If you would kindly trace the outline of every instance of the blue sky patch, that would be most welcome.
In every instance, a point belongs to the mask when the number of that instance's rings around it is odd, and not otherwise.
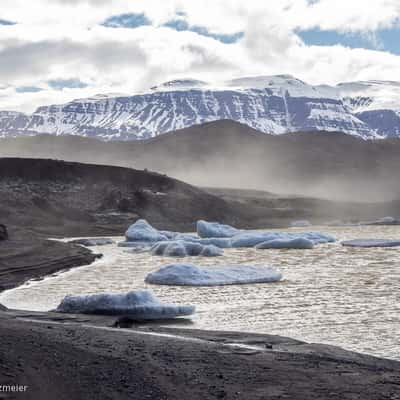
[[[42,91],[43,89],[39,87],[33,86],[18,86],[20,87],[16,87],[15,91],[18,93],[36,93]]]
[[[0,18],[0,25],[7,26],[16,25],[16,22],[11,21],[3,19]]]
[[[400,28],[394,28],[390,29],[380,30],[370,33],[341,33],[336,31],[330,30],[310,29],[312,30],[299,30],[296,32],[301,39],[308,45],[328,46],[337,45],[342,45],[351,48],[362,48],[374,50],[381,50],[388,51],[395,54],[400,54],[400,43],[399,39],[400,35]]]
[[[185,20],[179,19],[175,19],[177,20],[172,20],[167,22],[162,26],[168,27],[180,32],[183,31],[189,31],[194,32],[200,35],[212,38],[226,44],[230,44],[235,43],[245,36],[243,32],[238,32],[231,34],[217,34],[210,32],[204,27],[195,25],[191,26]]]
[[[138,14],[134,13],[129,13],[125,14],[122,14],[110,17],[105,20],[102,25],[106,27],[117,28],[138,28],[138,27],[151,25],[151,21],[147,17],[146,15],[142,13]]]
[[[52,88],[56,90],[62,90],[65,88],[75,89],[79,89],[84,88],[88,86],[89,85],[83,82],[78,79],[53,79],[55,80],[50,80],[47,82],[51,88]]]

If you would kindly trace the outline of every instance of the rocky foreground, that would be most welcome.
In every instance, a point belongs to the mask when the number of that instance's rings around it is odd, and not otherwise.
[[[400,392],[400,363],[345,351],[336,347],[306,343],[282,337],[229,332],[215,332],[157,327],[153,325],[117,328],[114,318],[16,312],[0,312],[0,384],[18,384],[27,386],[26,392],[7,397],[37,400],[110,399],[200,399],[300,399],[308,400],[319,399],[363,399],[398,399]]]

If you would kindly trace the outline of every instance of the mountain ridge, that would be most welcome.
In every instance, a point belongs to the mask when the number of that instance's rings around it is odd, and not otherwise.
[[[46,133],[58,135],[70,134],[98,138],[105,141],[114,140],[142,140],[203,123],[228,119],[245,124],[263,133],[276,135],[294,132],[310,131],[315,130],[319,131],[340,132],[366,139],[377,139],[400,136],[400,83],[387,81],[365,81],[341,83],[335,86],[323,85],[310,85],[290,75],[245,77],[214,84],[191,79],[184,79],[167,82],[151,88],[147,91],[132,95],[98,95],[84,99],[79,99],[63,104],[38,107],[34,113],[30,115],[12,111],[0,111],[0,136],[19,136]]]

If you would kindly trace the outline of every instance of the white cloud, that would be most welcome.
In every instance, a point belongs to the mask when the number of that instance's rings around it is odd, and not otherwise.
[[[363,49],[352,49],[339,46],[306,46],[296,34],[296,29],[327,29],[342,32],[357,32],[377,41],[374,31],[381,28],[388,28],[398,23],[400,14],[400,2],[396,0],[369,0],[367,6],[363,0],[277,0],[267,3],[261,0],[162,0],[37,0],[30,2],[23,0],[2,0],[1,19],[16,21],[17,25],[0,27],[0,109],[16,109],[31,111],[38,105],[62,102],[99,93],[117,92],[134,93],[166,80],[184,77],[215,81],[246,75],[289,73],[312,83],[334,83],[345,80],[372,79],[398,79],[400,56]],[[160,25],[176,17],[177,11],[193,26],[201,26],[213,33],[229,34],[244,31],[244,38],[233,44],[223,44],[214,39],[191,32],[178,32]],[[107,28],[100,25],[107,18],[126,13],[144,13],[154,25],[133,29]],[[86,82],[87,87],[57,89],[50,86],[47,82],[59,79]],[[16,87],[42,87],[40,92],[17,92]]]

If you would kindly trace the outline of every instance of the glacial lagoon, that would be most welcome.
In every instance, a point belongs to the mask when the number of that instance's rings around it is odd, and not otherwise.
[[[120,293],[140,289],[151,289],[162,302],[196,305],[196,313],[191,318],[192,323],[180,327],[221,330],[247,331],[281,335],[311,342],[326,343],[369,354],[400,360],[400,247],[386,248],[362,248],[342,247],[340,241],[361,238],[395,239],[400,237],[400,226],[362,226],[328,227],[312,227],[311,229],[334,235],[338,242],[319,245],[312,249],[296,250],[273,249],[259,250],[253,248],[225,249],[222,257],[190,257],[180,258],[152,256],[149,252],[134,254],[116,244],[92,247],[92,251],[101,253],[105,256],[93,264],[57,274],[40,281],[31,281],[18,288],[0,294],[0,302],[11,308],[41,311],[54,309],[67,294],[110,292]],[[144,282],[146,275],[164,265],[183,261],[205,266],[238,264],[270,266],[282,271],[283,281],[261,284],[235,285],[209,287],[190,287],[150,285]],[[291,228],[290,232],[301,232],[306,228]],[[124,238],[112,238],[117,242]]]

